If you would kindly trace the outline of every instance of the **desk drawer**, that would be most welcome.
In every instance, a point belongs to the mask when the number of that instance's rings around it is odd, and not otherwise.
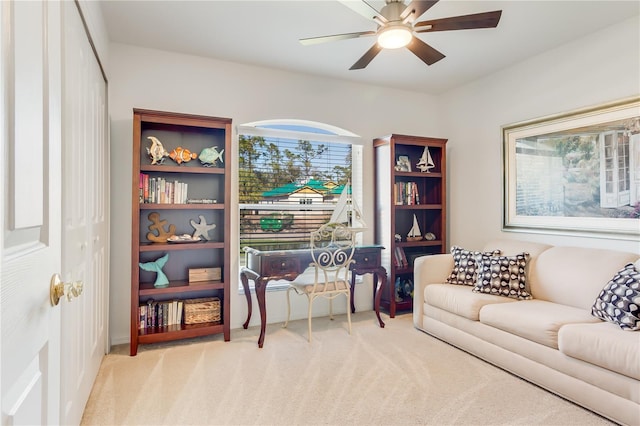
[[[295,256],[284,256],[280,257],[272,257],[263,259],[262,276],[272,276],[281,275],[289,273],[296,273],[300,271],[300,259]]]
[[[381,254],[380,250],[370,250],[372,251],[357,250],[353,257],[356,263],[355,266],[360,268],[367,267],[377,267],[382,263],[380,258]]]

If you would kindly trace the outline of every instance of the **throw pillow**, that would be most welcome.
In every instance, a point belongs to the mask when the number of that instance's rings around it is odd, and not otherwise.
[[[640,273],[633,263],[629,263],[616,273],[616,274],[605,286],[597,298],[592,307],[592,314],[600,319],[614,323],[624,330],[631,331],[640,330]]]
[[[530,294],[526,291],[526,267],[530,256],[529,253],[524,252],[513,256],[489,256],[485,254],[481,254],[476,257],[476,261],[478,265],[478,278],[473,291],[476,292],[509,297],[523,300],[532,298]]]
[[[454,261],[454,267],[446,282],[450,284],[467,285],[474,286],[477,280],[477,268],[475,258],[477,256],[483,254],[482,252],[476,251],[469,251],[457,246],[452,246],[451,251]],[[501,253],[499,249],[492,252],[484,253],[488,255],[498,255]]]

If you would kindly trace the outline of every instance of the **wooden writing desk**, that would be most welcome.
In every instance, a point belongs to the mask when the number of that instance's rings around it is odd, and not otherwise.
[[[241,269],[240,276],[247,302],[248,310],[248,315],[243,327],[247,329],[252,313],[252,306],[251,295],[248,282],[251,278],[255,283],[255,290],[259,306],[261,322],[261,330],[258,344],[261,349],[264,343],[266,324],[266,288],[269,281],[284,279],[291,282],[308,267],[311,262],[311,253],[308,249],[273,251],[261,251],[246,246],[246,266]],[[385,326],[380,316],[380,300],[383,289],[387,281],[387,272],[381,265],[381,251],[385,248],[376,244],[369,246],[358,246],[353,256],[355,262],[351,268],[351,312],[355,312],[354,297],[356,275],[361,275],[369,273],[373,274],[374,294],[374,307],[381,329]]]

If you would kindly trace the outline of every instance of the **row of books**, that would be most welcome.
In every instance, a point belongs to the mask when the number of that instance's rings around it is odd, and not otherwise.
[[[394,199],[396,205],[415,205],[420,204],[418,186],[416,182],[396,182],[394,185]]]
[[[139,195],[140,203],[169,204],[185,204],[187,200],[188,184],[174,180],[173,182],[167,181],[161,177],[152,177],[140,172]]]
[[[403,247],[397,246],[395,247],[394,258],[394,266],[400,268],[405,268],[409,266],[407,258],[404,250]]]
[[[179,300],[156,302],[154,300],[150,300],[145,304],[141,304],[139,307],[139,328],[142,329],[156,327],[161,327],[173,325],[179,325],[182,323],[183,309],[183,301]]]

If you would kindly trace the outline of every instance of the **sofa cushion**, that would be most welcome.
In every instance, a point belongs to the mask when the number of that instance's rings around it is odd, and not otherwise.
[[[505,304],[496,304],[486,305],[481,308],[479,318],[480,322],[544,345],[558,349],[558,331],[563,325],[575,323],[596,323],[600,321],[591,315],[589,311],[568,306],[540,300],[528,300]]]
[[[601,322],[596,324],[571,324],[561,327],[558,336],[558,342],[559,350],[566,355],[630,377],[640,381],[640,333],[629,333],[622,330],[612,323]]]
[[[475,285],[477,278],[477,267],[475,259],[476,256],[482,254],[482,252],[474,251],[470,251],[457,246],[452,246],[451,251],[454,261],[454,266],[452,271],[446,282],[450,284],[467,285],[471,286]],[[486,252],[487,255],[499,255],[501,251],[497,250]]]
[[[629,263],[615,274],[615,275],[607,284],[600,293],[592,307],[592,314],[599,318],[617,324],[622,330],[634,331],[640,329],[640,273],[632,263]]]
[[[543,252],[554,246],[549,244],[530,241],[506,239],[502,238],[492,240],[487,243],[482,251],[491,251],[495,249],[500,250],[501,254],[511,256],[522,252],[526,252],[530,253],[532,260],[534,259]]]
[[[484,254],[480,254],[476,256],[477,270],[477,281],[473,291],[476,292],[508,297],[522,300],[531,298],[530,294],[526,291],[526,268],[529,257],[528,253],[523,252],[514,256],[491,256]]]
[[[638,254],[602,249],[556,246],[541,253],[538,257],[529,277],[531,286],[530,291],[534,299],[540,299],[584,309],[590,311],[595,299],[609,280],[626,264],[638,260]]]
[[[500,303],[517,302],[516,300],[493,295],[472,293],[472,287],[449,284],[432,284],[425,287],[424,294],[425,302],[428,304],[474,321],[478,321],[481,308],[487,304]]]

